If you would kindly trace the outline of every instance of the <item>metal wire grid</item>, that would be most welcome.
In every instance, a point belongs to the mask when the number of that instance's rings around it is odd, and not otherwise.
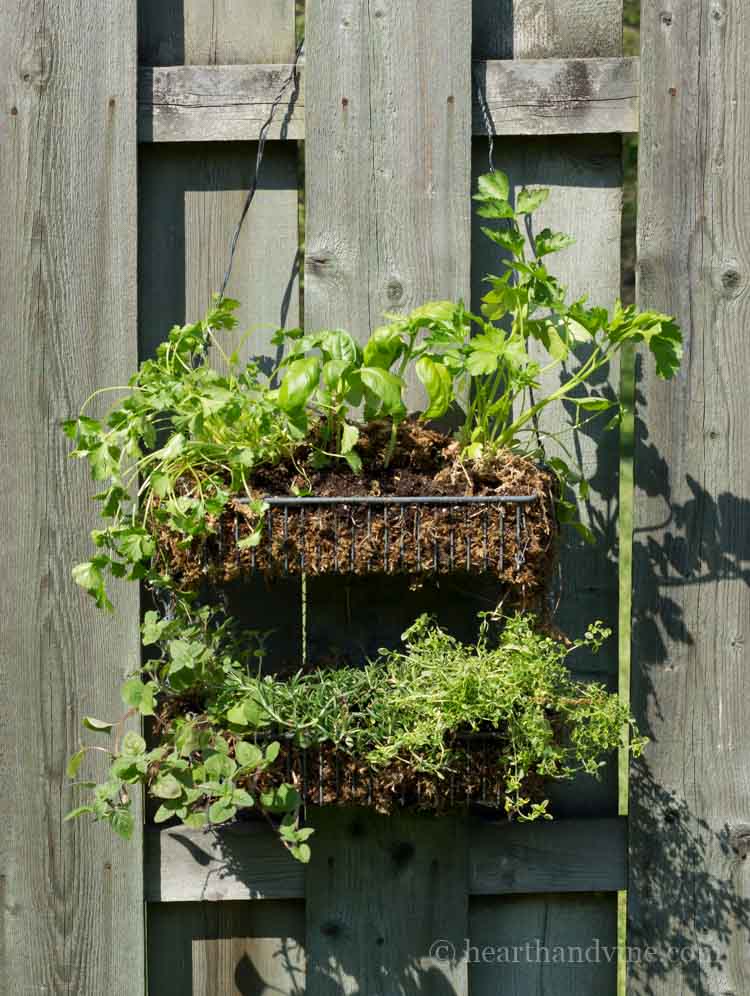
[[[283,761],[283,777],[287,783],[295,784],[304,805],[330,805],[345,804],[373,806],[380,776],[377,770],[357,766],[345,752],[334,751],[332,760],[324,755],[323,744],[304,747],[291,744],[291,735],[264,735],[258,741],[264,743],[277,738],[287,742],[287,747]],[[463,769],[450,774],[435,795],[425,797],[418,776],[414,780],[416,789],[408,794],[405,786],[393,793],[393,802],[402,807],[439,808],[473,804],[496,808],[501,807],[503,794],[501,780],[491,772],[497,769],[496,761],[491,761],[493,751],[498,752],[503,738],[500,733],[466,733],[456,737],[455,745],[466,750]]]
[[[516,570],[523,566],[528,540],[525,507],[539,499],[537,495],[450,496],[278,497],[264,498],[267,507],[263,529],[264,536],[273,537],[279,516],[281,520],[281,551],[276,565],[283,574],[320,570],[321,548],[317,546],[315,562],[306,563],[304,543],[300,544],[295,554],[290,552],[290,520],[296,517],[301,536],[316,510],[332,509],[333,573],[354,573],[357,540],[366,539],[370,548],[377,515],[382,525],[380,552],[370,552],[367,568],[370,572],[404,570],[407,536],[414,549],[417,571],[472,570],[476,556],[469,530],[469,516],[477,514],[481,517],[479,561],[484,571],[503,571],[506,565],[504,536],[508,505],[514,518],[515,548],[513,558]],[[431,543],[423,538],[423,508],[443,516],[448,535],[447,552],[443,555],[437,531],[433,530]],[[247,569],[247,563],[243,564],[239,544],[241,536],[241,516],[235,512],[233,523],[236,568]],[[489,538],[493,515],[498,527],[499,547],[493,555]],[[256,550],[251,549],[249,568],[252,573],[257,569]],[[348,555],[340,553],[342,532],[349,541]],[[412,524],[408,530],[403,527],[406,511],[413,512]],[[463,543],[458,541],[457,526],[462,526]],[[218,552],[220,559],[224,553],[219,536]],[[249,499],[239,499],[238,504],[249,504]]]

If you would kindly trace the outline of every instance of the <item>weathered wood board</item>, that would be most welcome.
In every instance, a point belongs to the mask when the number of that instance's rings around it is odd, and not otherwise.
[[[279,94],[285,87],[294,67],[289,64],[256,65],[245,66],[181,66],[160,68],[144,67],[139,71],[139,142],[161,142],[257,140]],[[304,76],[299,68],[299,87],[290,85],[279,108],[266,132],[268,139],[298,140],[304,138]]]
[[[295,48],[294,22],[295,14],[295,0],[257,0],[251,5],[243,0],[138,0],[138,36],[139,64],[143,66],[252,64],[257,63],[286,63],[292,61]]]
[[[343,814],[330,807],[318,810],[312,821],[316,828],[315,845],[306,880],[307,994],[316,996],[366,993],[401,994],[424,992],[439,996],[468,993],[467,965],[463,959],[443,959],[434,950],[434,942],[442,937],[457,948],[467,933],[468,896],[466,822],[457,818],[434,819],[397,813],[385,818],[364,809]]]
[[[747,333],[748,307],[750,82],[746,67],[750,22],[745,4],[704,0],[690,4],[643,7],[642,60],[646,98],[642,106],[637,292],[640,305],[674,313],[682,326],[686,353],[676,382],[658,383],[650,363],[643,363],[638,389],[639,420],[635,461],[637,490],[633,614],[633,706],[652,741],[631,777],[630,943],[656,947],[652,962],[632,963],[628,991],[639,996],[664,996],[677,992],[738,994],[750,991],[750,883],[748,862],[750,775],[747,680],[750,657],[750,530],[750,433],[745,400],[750,351]],[[670,953],[674,947],[688,952],[684,960]]]
[[[554,996],[609,996],[616,993],[617,955],[615,945],[617,923],[616,906],[610,895],[585,894],[473,898],[470,905],[470,944],[462,949],[468,963],[470,996],[495,996],[499,993],[518,994],[545,993]]]
[[[495,135],[601,134],[634,132],[638,130],[639,59],[589,59],[494,60],[473,62],[474,83],[482,89]],[[293,66],[280,64],[257,65],[142,67],[139,73],[139,142],[229,141],[257,140],[272,105],[293,71]],[[267,132],[269,139],[304,139],[304,59],[297,68],[299,85],[285,93],[282,110],[274,119]],[[473,133],[485,134],[486,122],[478,92],[473,99]]]
[[[257,142],[140,146],[139,332],[141,357],[149,355],[174,323],[201,318],[221,284],[227,266],[230,244],[255,168]],[[217,993],[304,992],[304,915],[301,902],[220,903],[210,875],[204,893],[205,903],[149,905],[148,988],[152,996],[213,996]],[[291,143],[266,145],[259,187],[241,232],[227,293],[241,301],[241,330],[252,329],[241,354],[271,364],[276,353],[268,345],[273,329],[300,323],[297,148]],[[288,0],[269,0],[249,6],[236,0],[189,1],[141,5],[140,62],[158,74],[160,64],[289,64],[295,53],[294,4]],[[255,627],[273,626],[282,634],[285,654],[298,639],[300,617],[299,585],[279,586],[270,594],[259,580],[235,596],[241,613],[252,602]],[[284,852],[268,849],[269,866]],[[163,844],[183,848],[172,837]],[[152,865],[147,864],[145,873],[151,883]]]
[[[478,59],[529,59],[607,57],[621,54],[623,0],[474,0],[473,58]]]
[[[462,840],[456,843],[467,851],[462,860],[467,863],[465,890],[471,895],[501,895],[554,892],[617,891],[625,886],[626,822],[621,818],[544,821],[532,825],[482,819],[474,813]],[[146,900],[156,902],[209,901],[305,897],[305,869],[282,849],[275,834],[264,824],[247,824],[208,832],[179,827],[160,830],[150,827],[145,838],[146,869],[145,878]],[[351,821],[353,810],[339,808],[330,814],[344,825]],[[423,817],[414,825],[429,830],[431,819]]]
[[[59,422],[76,414],[90,392],[103,384],[121,384],[136,363],[136,110],[135,2],[128,0],[113,6],[62,1],[53,5],[31,1],[0,3],[0,264],[0,301],[6,333],[0,384],[3,401],[0,485],[4,576],[0,591],[2,634],[0,761],[2,780],[0,863],[3,916],[0,991],[11,996],[33,993],[117,993],[142,996],[144,984],[140,810],[136,799],[134,842],[125,844],[104,828],[85,822],[63,823],[63,815],[79,802],[65,775],[66,760],[79,746],[83,713],[115,718],[123,713],[118,682],[138,661],[138,593],[135,585],[116,590],[118,613],[106,619],[71,579],[71,566],[89,555],[89,531],[95,524],[94,490],[84,463],[68,459],[69,446]],[[104,766],[89,764],[84,777],[105,772]]]
[[[255,168],[256,143],[140,147],[139,246],[140,355],[149,356],[175,323],[201,319],[221,285],[228,260],[231,239]],[[253,330],[243,345],[243,356],[274,359],[275,349],[268,348],[271,333],[280,326],[293,327],[299,323],[299,268],[296,153],[292,146],[267,145],[259,186],[240,235],[227,294],[240,300],[240,331]]]
[[[620,294],[621,146],[616,134],[567,137],[495,139],[494,164],[509,174],[514,194],[525,184],[550,187],[550,197],[535,219],[535,230],[547,226],[574,235],[577,244],[549,260],[549,268],[574,295],[588,294],[593,303],[611,305]],[[555,619],[563,630],[578,637],[589,622],[602,618],[616,633],[618,610],[617,537],[619,442],[616,433],[602,434],[605,417],[586,426],[573,453],[591,484],[591,495],[584,508],[584,522],[595,532],[596,544],[590,548],[569,529],[564,534],[560,573],[562,596]],[[580,3],[575,0],[551,0],[537,3],[475,4],[474,58],[535,60],[621,56],[621,0]],[[601,944],[615,945],[617,936],[616,896],[610,895],[597,899],[582,896],[563,905],[539,895],[513,901],[472,899],[470,923],[473,944],[485,936],[490,944],[503,945],[507,939],[548,933],[571,938],[565,943],[587,943],[586,937],[599,936]],[[526,961],[518,965],[470,965],[471,992],[569,992],[597,994],[614,991],[615,968],[613,964],[585,969],[537,965]],[[563,784],[553,789],[552,806],[559,819],[613,815],[617,812],[617,766],[614,758],[600,783],[581,778],[572,786]],[[472,305],[478,311],[484,274],[498,271],[495,247],[480,233],[478,218],[472,226]],[[596,657],[580,655],[572,662],[577,676],[605,680],[616,689],[618,666],[617,636]],[[551,414],[540,423],[548,453],[555,453],[554,435],[569,426],[570,412]],[[488,140],[474,138],[474,177],[488,169]],[[609,382],[616,388],[619,374],[615,369]],[[622,883],[626,864],[621,860],[619,869]]]
[[[149,991],[160,996],[268,996],[274,995],[301,996],[305,993],[305,939],[304,904],[298,900],[248,902],[191,902],[171,904],[153,903],[148,906],[148,929],[151,939],[148,963]]]
[[[639,65],[637,59],[544,59],[492,60],[474,65],[475,82],[483,89],[486,107],[495,133],[501,135],[599,134],[636,132],[638,128]],[[474,134],[482,134],[487,128],[479,102],[474,103]]]
[[[0,488],[9,510],[6,550],[17,587],[2,590],[3,618],[20,620],[4,649],[3,692],[16,709],[0,740],[9,814],[3,848],[6,973],[0,991],[144,992],[141,852],[118,844],[101,828],[63,826],[62,763],[77,739],[78,709],[114,714],[117,678],[138,658],[136,593],[120,593],[116,621],[101,619],[68,580],[70,560],[84,556],[92,514],[83,467],[66,463],[57,424],[95,386],[127,377],[136,361],[135,260],[139,260],[140,356],[149,355],[173,323],[200,317],[222,280],[231,236],[254,168],[258,129],[295,53],[293,1],[181,0],[138,4],[141,91],[158,95],[160,114],[141,114],[140,203],[135,206],[136,122],[135,9],[130,2],[107,12],[31,1],[23,10],[8,6],[10,28],[0,33],[6,115],[0,118],[0,164],[8,196],[0,202],[2,258],[13,269],[0,294],[18,343],[2,375],[14,410],[3,431],[8,464]],[[616,799],[611,773],[599,791],[588,782],[555,793],[557,814],[587,818],[531,827],[320,811],[313,863],[307,871],[291,862],[271,835],[223,837],[221,846],[185,831],[147,832],[148,986],[152,994],[426,992],[453,996],[500,991],[612,992],[613,965],[477,964],[459,945],[509,944],[535,937],[548,944],[613,943],[614,891],[624,885],[624,823],[611,817]],[[470,226],[472,102],[470,2],[325,0],[308,11],[308,91],[270,134],[292,140],[268,145],[261,184],[238,247],[229,293],[243,300],[242,323],[253,328],[244,355],[270,358],[269,332],[300,321],[296,139],[307,134],[307,326],[343,325],[363,339],[385,310],[405,310],[433,297],[477,297],[478,277],[491,265]],[[578,246],[560,258],[560,274],[574,289],[611,302],[619,280],[619,149],[613,134],[637,121],[638,65],[619,57],[621,0],[475,0],[473,58],[488,60],[483,77],[495,130],[499,135],[588,133],[588,138],[498,140],[495,156],[515,184],[546,183],[554,189],[543,220],[579,236]],[[567,563],[561,625],[575,633],[592,617],[616,620],[616,439],[595,451],[595,432],[580,453],[597,491],[588,511],[601,545]],[[307,620],[322,647],[340,630],[342,647],[361,656],[373,618],[395,640],[410,606],[429,609],[448,589],[373,602],[373,589],[331,607],[324,585],[311,586]],[[721,906],[723,875],[739,883],[745,837],[736,796],[724,859],[720,831],[707,842],[717,875],[702,886],[716,903],[711,931],[743,923],[744,906]],[[712,285],[723,310],[736,324],[742,300],[741,228]],[[258,604],[273,605],[291,657],[300,641],[298,593],[257,590]],[[581,663],[580,673],[615,679],[615,652]],[[725,958],[725,972],[740,993],[746,969],[737,943]],[[716,60],[732,20],[723,5],[710,23]],[[478,592],[450,609],[450,625],[467,628]],[[457,956],[446,960],[430,949],[443,936],[454,942]],[[20,753],[30,728],[41,730],[33,760]],[[727,768],[740,780],[731,739]],[[662,812],[642,791],[646,816]],[[474,169],[480,170],[486,145],[477,142]],[[37,619],[28,612],[30,592],[37,592]],[[726,604],[743,611],[736,590]],[[712,814],[729,811],[718,797]],[[82,75],[81,45],[90,61]]]
[[[306,29],[306,192],[305,323],[308,328],[345,327],[362,342],[390,310],[407,310],[429,299],[466,296],[469,288],[469,203],[471,114],[470,49],[471,11],[469,0],[370,5],[337,0],[309,8]],[[419,836],[407,820],[384,821],[369,813],[355,820],[355,831],[334,812],[322,811],[306,892],[308,956],[308,994],[405,991],[416,984],[433,993],[466,993],[466,966],[443,964],[428,951],[436,929],[443,925],[459,937],[466,929],[465,849],[457,845],[464,824],[451,819],[426,826]],[[376,617],[377,588],[371,584],[364,620]],[[338,644],[346,651],[358,627],[341,631]],[[330,618],[323,598],[315,607],[316,617]]]
[[[309,9],[306,32],[306,186],[305,319],[308,327],[345,327],[362,341],[389,310],[407,310],[434,298],[467,296],[469,285],[469,209],[471,112],[470,53],[471,6],[469,0],[454,2],[382,4],[376,7],[339,0]]]

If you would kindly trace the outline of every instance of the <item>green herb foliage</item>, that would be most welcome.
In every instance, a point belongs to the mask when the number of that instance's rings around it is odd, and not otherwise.
[[[78,782],[79,786],[93,791],[94,800],[72,810],[67,819],[87,814],[107,823],[126,840],[132,835],[134,820],[131,801],[131,785],[146,785],[150,793],[160,803],[154,819],[158,823],[177,818],[189,827],[200,828],[232,820],[240,810],[255,807],[276,823],[282,842],[298,860],[309,861],[308,839],[313,830],[299,826],[300,796],[292,785],[282,784],[270,792],[258,788],[258,779],[279,755],[279,742],[271,741],[260,746],[242,737],[243,730],[229,724],[222,730],[193,712],[192,703],[212,698],[263,664],[263,641],[258,634],[237,635],[233,623],[205,605],[195,610],[183,602],[175,618],[167,619],[147,611],[142,628],[142,642],[153,654],[140,672],[131,676],[122,687],[122,699],[128,711],[116,722],[86,718],[84,725],[89,731],[114,737],[110,748],[84,744],[68,763],[68,775],[74,779],[87,752],[104,753],[110,765],[103,783]],[[119,733],[131,715],[154,716],[158,702],[162,710],[176,704],[179,715],[151,750],[136,732]]]
[[[512,206],[508,177],[498,171],[478,179],[478,213],[496,225],[482,229],[500,248],[499,276],[489,276],[480,316],[469,313],[461,302],[431,302],[405,315],[389,315],[361,347],[347,331],[278,330],[272,341],[287,352],[269,378],[253,362],[243,366],[226,341],[235,328],[237,301],[219,300],[201,322],[172,329],[167,339],[124,387],[108,389],[124,395],[103,420],[87,414],[95,392],[79,416],[63,425],[75,445],[73,456],[87,459],[93,480],[107,483],[97,496],[106,526],[92,533],[96,555],[74,569],[75,579],[104,607],[111,607],[105,589],[105,572],[162,587],[171,585],[154,543],[154,527],[165,526],[189,540],[212,531],[231,495],[251,495],[249,479],[257,467],[300,456],[299,472],[344,459],[355,473],[362,469],[357,447],[362,419],[389,418],[393,427],[389,457],[395,448],[398,424],[406,417],[406,378],[411,369],[427,390],[428,404],[419,416],[427,420],[442,418],[453,405],[464,411],[459,435],[464,460],[488,461],[503,449],[539,457],[538,419],[548,406],[565,402],[579,413],[572,430],[616,404],[591,385],[601,382],[601,372],[626,343],[646,342],[654,356],[658,375],[671,378],[682,357],[680,330],[668,316],[615,305],[612,313],[579,300],[568,304],[564,290],[546,268],[546,258],[571,244],[568,236],[545,229],[528,239],[525,224],[548,197],[547,189],[520,190]],[[556,456],[548,462],[565,482],[581,479],[566,461]],[[560,385],[544,394],[539,386],[558,370]],[[561,518],[575,519],[575,505],[560,502]],[[224,373],[212,367],[208,347],[221,356]],[[252,545],[260,540],[260,524],[243,543]],[[262,502],[250,506],[262,523]]]
[[[529,799],[524,793],[527,776],[564,781],[580,770],[596,776],[607,754],[623,743],[623,730],[632,726],[631,749],[637,752],[643,745],[625,708],[600,684],[574,682],[565,663],[570,655],[583,646],[596,650],[609,634],[599,623],[591,626],[583,639],[569,645],[539,631],[535,617],[522,612],[505,619],[484,615],[476,645],[459,643],[426,616],[404,633],[404,650],[384,652],[361,668],[346,667],[300,672],[286,681],[261,673],[263,646],[256,633],[241,639],[230,622],[204,607],[188,629],[148,613],[143,629],[144,644],[158,643],[163,653],[123,687],[124,703],[150,716],[155,700],[189,702],[164,728],[159,746],[148,752],[142,738],[130,732],[113,746],[108,779],[94,790],[95,801],[74,811],[110,821],[117,832],[132,828],[127,785],[143,782],[160,802],[156,822],[177,817],[191,827],[230,820],[240,808],[256,805],[268,813],[283,813],[282,839],[299,858],[310,832],[298,825],[299,795],[287,784],[272,792],[257,790],[255,778],[277,758],[280,746],[268,734],[291,736],[299,746],[328,744],[377,770],[399,761],[417,771],[443,778],[460,769],[461,754],[455,738],[459,733],[499,732],[497,766],[506,783],[505,810],[520,820],[548,816],[548,799]],[[89,720],[89,729],[110,734],[114,724]],[[69,773],[75,776],[85,748],[74,757]]]
[[[88,718],[87,730],[114,736],[112,747],[82,747],[69,766],[73,777],[88,750],[109,755],[108,778],[94,788],[93,801],[72,811],[106,821],[125,838],[133,832],[129,786],[145,783],[160,801],[159,820],[175,815],[192,826],[223,822],[251,804],[270,814],[282,813],[281,838],[302,861],[308,856],[307,831],[298,828],[299,799],[291,785],[265,799],[257,781],[279,748],[254,742],[272,723],[292,731],[301,742],[332,742],[377,766],[396,759],[433,774],[451,770],[451,734],[488,723],[507,735],[498,761],[508,777],[507,811],[523,817],[543,814],[521,795],[526,772],[564,779],[580,768],[594,772],[628,718],[601,686],[575,686],[563,665],[568,649],[539,633],[525,615],[511,619],[493,644],[485,627],[477,647],[464,647],[424,620],[408,633],[406,650],[355,670],[323,671],[281,682],[259,677],[262,639],[245,646],[228,622],[176,589],[156,539],[165,527],[188,543],[212,532],[232,495],[247,495],[258,526],[241,543],[258,544],[265,505],[251,490],[254,470],[292,460],[304,482],[309,470],[339,460],[360,471],[358,446],[363,420],[388,419],[392,424],[390,460],[406,413],[406,386],[412,372],[428,394],[422,420],[440,419],[456,407],[463,413],[458,433],[462,461],[491,462],[502,449],[539,458],[539,418],[548,406],[565,403],[578,412],[572,430],[617,404],[597,389],[605,369],[624,344],[646,343],[661,377],[673,377],[681,358],[681,332],[669,316],[615,304],[611,312],[568,297],[547,266],[548,256],[565,249],[572,240],[547,228],[533,233],[532,216],[548,197],[547,189],[520,190],[512,200],[509,179],[498,171],[480,178],[476,198],[485,233],[499,248],[499,275],[490,275],[479,315],[457,301],[430,302],[406,315],[390,314],[362,346],[344,330],[279,330],[272,340],[282,353],[278,366],[266,376],[255,363],[240,363],[234,301],[217,299],[203,321],[171,329],[168,338],[124,386],[98,390],[64,428],[97,483],[103,527],[93,531],[94,555],[72,572],[101,608],[112,608],[105,587],[106,575],[144,582],[155,594],[173,598],[172,620],[147,613],[142,638],[157,654],[122,689],[128,712],[149,716],[166,707],[175,710],[158,746],[150,751],[136,733],[120,737],[121,725]],[[564,482],[578,480],[581,497],[588,485],[563,458],[547,460]],[[91,417],[90,406],[108,390],[121,397],[104,418]],[[575,519],[575,506],[561,498],[559,517]],[[567,732],[562,741],[553,732],[552,714]],[[586,639],[596,644],[601,634],[594,628]],[[559,386],[542,391],[555,373]]]

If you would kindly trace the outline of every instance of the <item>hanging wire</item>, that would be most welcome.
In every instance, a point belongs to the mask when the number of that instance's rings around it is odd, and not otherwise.
[[[490,172],[495,172],[494,157],[494,126],[488,108],[485,89],[482,82],[479,69],[479,65],[475,63],[472,69],[477,98],[484,124],[488,142],[488,162]]]
[[[304,36],[296,47],[295,57],[290,72],[273,101],[268,115],[261,128],[259,135],[254,174],[248,191],[231,241],[228,262],[218,296],[220,301],[224,298],[231,275],[236,250],[244,222],[257,190],[267,135],[273,120],[276,111],[290,86],[294,86],[289,102],[290,106],[295,101],[299,90],[299,82],[298,65],[304,49]]]
[[[269,112],[260,130],[257,149],[254,174],[230,243],[229,258],[218,296],[219,301],[223,300],[230,279],[237,246],[244,222],[258,187],[261,167],[268,133],[276,112],[290,86],[294,86],[289,101],[289,107],[293,106],[299,91],[299,76],[298,72],[299,62],[304,50],[304,36],[296,48],[294,60],[289,73],[271,104]],[[172,621],[175,617],[177,600],[173,591],[153,585],[150,588],[152,596],[162,611],[165,620]],[[208,344],[207,338],[200,352],[204,354]],[[226,611],[226,596],[222,596],[221,603]],[[199,361],[197,354],[194,362]]]

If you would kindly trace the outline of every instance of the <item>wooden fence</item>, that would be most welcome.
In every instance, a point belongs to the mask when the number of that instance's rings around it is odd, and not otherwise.
[[[470,212],[472,177],[486,170],[488,144],[476,92],[486,94],[497,162],[514,186],[543,183],[553,189],[542,221],[578,237],[556,268],[572,292],[609,305],[620,291],[621,132],[642,128],[640,293],[643,304],[675,311],[687,332],[687,357],[677,388],[641,380],[637,396],[648,423],[639,430],[640,496],[636,545],[634,703],[654,742],[634,774],[630,820],[621,814],[615,762],[601,780],[555,790],[555,823],[527,826],[318,811],[313,863],[304,870],[261,829],[206,835],[147,826],[133,845],[117,844],[103,828],[60,822],[70,802],[62,767],[77,742],[82,711],[105,714],[117,709],[119,678],[139,660],[137,592],[119,591],[117,615],[104,621],[71,583],[70,564],[84,555],[93,514],[84,468],[70,463],[58,425],[100,383],[120,383],[174,323],[200,315],[223,275],[231,233],[253,172],[260,127],[293,59],[296,45],[294,0],[134,2],[1,0],[0,288],[6,343],[2,372],[6,581],[3,585],[2,873],[4,913],[2,993],[226,994],[608,994],[616,991],[619,892],[631,885],[631,943],[654,949],[654,960],[633,958],[628,974],[633,994],[749,992],[747,883],[742,876],[750,832],[743,676],[748,640],[748,433],[740,409],[742,371],[750,367],[744,324],[750,228],[745,192],[748,82],[742,64],[750,16],[739,0],[644,2],[643,61],[621,58],[622,0],[310,0],[300,84],[270,131],[259,189],[241,238],[229,292],[242,301],[250,355],[267,354],[269,330],[302,321],[300,274],[303,267],[306,327],[341,326],[364,338],[383,313],[450,296],[476,300],[493,259]],[[597,544],[565,546],[560,626],[574,633],[597,617],[616,627],[618,616],[618,437],[592,429],[579,446],[593,491],[585,513]],[[312,641],[360,647],[402,629],[417,604],[404,587],[351,587],[346,596],[323,580],[309,584],[307,614]],[[300,591],[291,583],[236,595],[280,630],[279,654],[299,647]],[[416,598],[460,620],[476,610],[476,595],[445,586]],[[581,675],[618,682],[617,640],[606,653],[581,663]],[[298,185],[303,174],[306,231],[302,244]],[[671,946],[688,947],[694,958],[673,957]]]

